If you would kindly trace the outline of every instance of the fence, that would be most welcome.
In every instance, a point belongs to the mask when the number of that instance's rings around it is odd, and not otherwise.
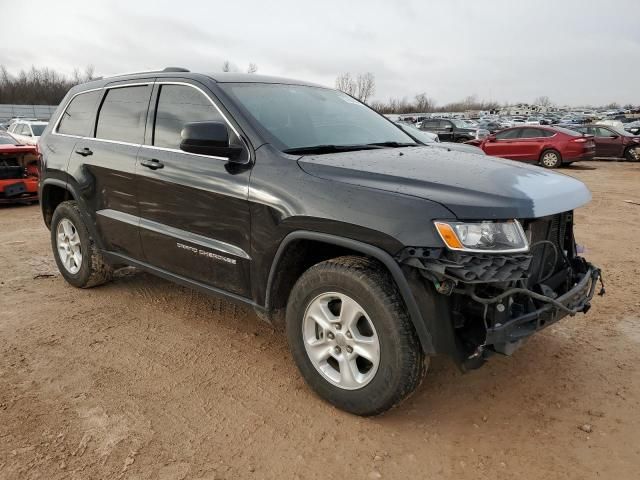
[[[54,112],[57,106],[43,105],[22,105],[0,104],[0,122],[5,122],[10,119],[16,117],[20,117],[35,118],[41,120],[49,120],[51,116]]]

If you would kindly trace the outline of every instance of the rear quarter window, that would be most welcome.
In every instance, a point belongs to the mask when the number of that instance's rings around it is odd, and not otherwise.
[[[56,132],[63,134],[79,136],[85,136],[90,135],[95,119],[96,104],[102,92],[103,91],[99,90],[79,94],[73,98],[62,115]]]

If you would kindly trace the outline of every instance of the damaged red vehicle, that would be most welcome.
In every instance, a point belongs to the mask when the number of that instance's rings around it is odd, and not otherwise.
[[[39,156],[38,147],[34,145],[22,145],[8,133],[0,132],[0,203],[29,202],[38,200],[38,181],[39,177],[38,162]]]

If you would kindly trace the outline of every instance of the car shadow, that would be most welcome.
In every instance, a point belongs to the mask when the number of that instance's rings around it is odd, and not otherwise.
[[[577,395],[574,379],[580,363],[586,361],[581,354],[573,349],[571,340],[564,331],[554,332],[555,326],[534,336],[510,357],[495,355],[480,369],[462,373],[447,356],[431,357],[428,372],[422,384],[411,397],[400,406],[370,420],[391,431],[404,428],[411,429],[448,426],[459,432],[471,432],[491,419],[520,418],[530,415],[544,415],[544,405],[559,405],[567,394]],[[176,321],[190,323],[192,327],[209,331],[220,327],[246,339],[244,346],[248,361],[262,363],[265,369],[278,371],[287,378],[293,376],[296,389],[307,391],[309,408],[324,410],[328,408],[345,421],[359,421],[353,415],[335,410],[313,394],[296,372],[292,361],[283,361],[288,349],[284,333],[258,318],[250,307],[234,304],[220,297],[205,295],[132,268],[126,268],[117,272],[115,281],[100,288],[110,296],[115,293],[135,296],[142,306],[157,308],[176,317]],[[465,412],[462,416],[455,412]]]
[[[582,164],[571,164],[563,167],[564,170],[572,171],[585,171],[596,170],[599,168],[595,166],[586,165]]]

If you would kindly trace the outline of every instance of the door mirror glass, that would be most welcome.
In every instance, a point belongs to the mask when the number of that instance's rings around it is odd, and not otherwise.
[[[187,123],[181,131],[181,138],[180,149],[186,152],[214,156],[225,157],[231,160],[237,159],[242,151],[242,147],[238,145],[230,145],[229,132],[226,124],[219,122],[206,121],[208,122],[199,122]]]

